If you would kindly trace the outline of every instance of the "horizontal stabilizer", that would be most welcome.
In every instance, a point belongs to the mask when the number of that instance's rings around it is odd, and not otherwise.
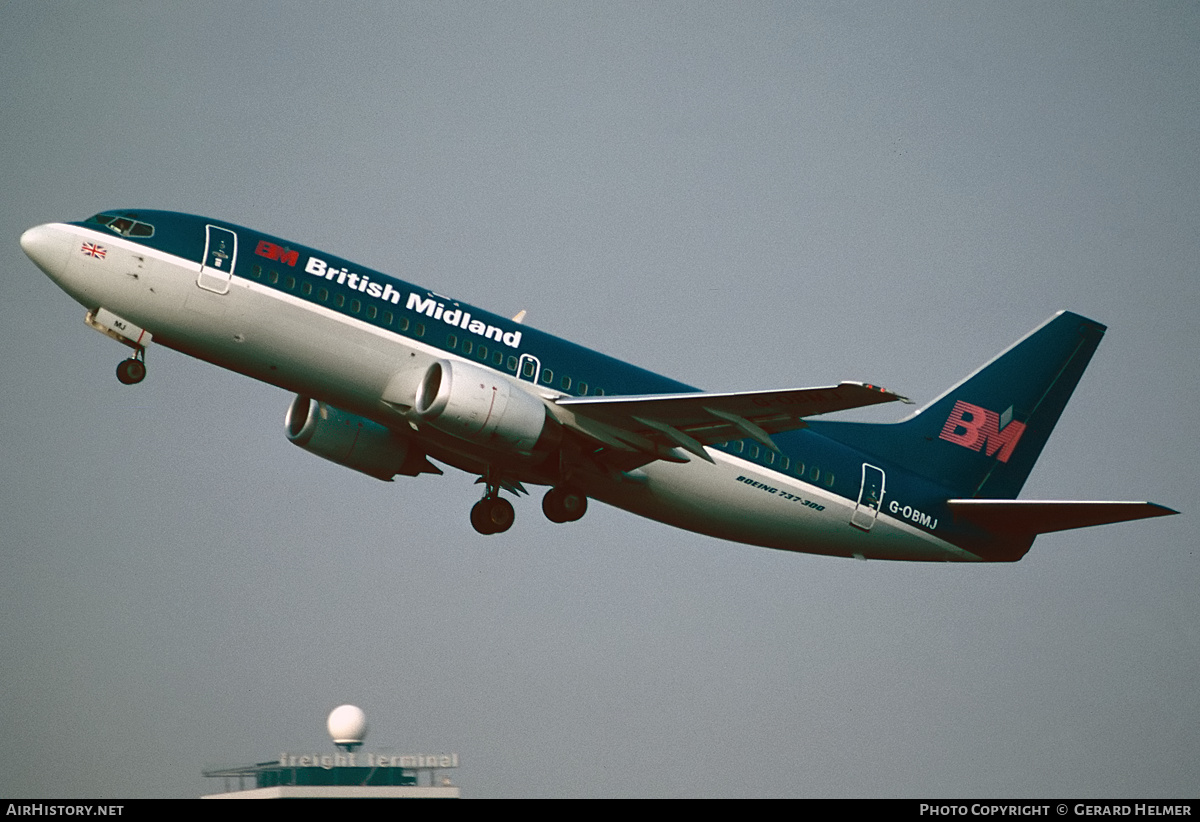
[[[951,499],[947,503],[956,521],[973,524],[992,533],[1023,534],[1032,535],[1180,513],[1172,509],[1151,502],[1121,501],[1052,501],[965,499]]]

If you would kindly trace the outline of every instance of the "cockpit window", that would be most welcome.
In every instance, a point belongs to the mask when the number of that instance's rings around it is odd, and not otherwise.
[[[98,224],[108,228],[118,235],[132,237],[151,237],[154,233],[154,227],[150,224],[124,216],[101,213],[90,218],[85,222]]]

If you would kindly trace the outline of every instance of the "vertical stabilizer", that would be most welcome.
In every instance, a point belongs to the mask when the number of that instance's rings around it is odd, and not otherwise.
[[[1062,311],[903,422],[882,424],[811,421],[811,430],[877,456],[940,483],[956,497],[1016,498],[1105,332],[1105,326],[1074,313]]]

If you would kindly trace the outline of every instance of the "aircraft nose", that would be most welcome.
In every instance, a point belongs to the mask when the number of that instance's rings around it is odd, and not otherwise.
[[[69,238],[53,224],[44,224],[29,229],[20,236],[20,244],[24,252],[38,267],[51,276],[60,268],[69,250]]]

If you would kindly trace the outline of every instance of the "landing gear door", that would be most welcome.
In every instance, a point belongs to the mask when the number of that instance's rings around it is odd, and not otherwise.
[[[877,467],[864,463],[862,467],[862,483],[858,500],[850,521],[851,525],[865,531],[869,531],[875,522],[884,498],[885,488],[885,476],[883,470]]]
[[[237,235],[230,230],[208,224],[206,228],[206,238],[205,253],[197,283],[202,288],[218,294],[228,293],[233,269],[235,264],[237,251]]]

